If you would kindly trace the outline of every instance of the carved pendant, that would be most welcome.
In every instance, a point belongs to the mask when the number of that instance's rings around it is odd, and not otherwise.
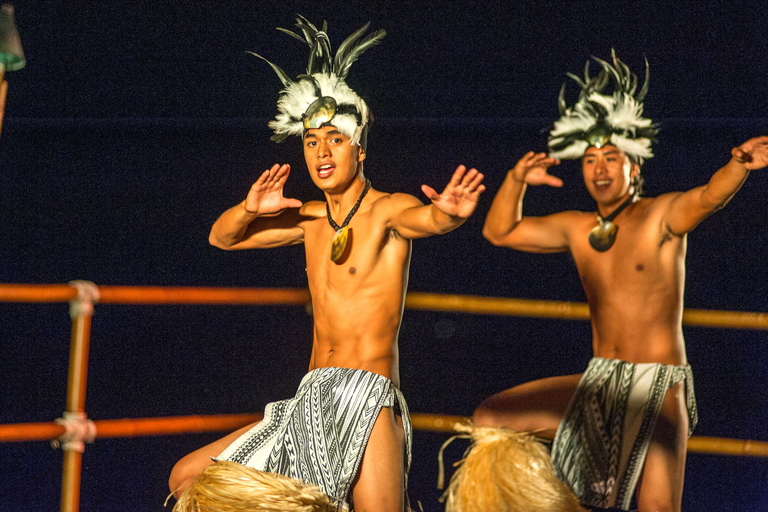
[[[610,221],[601,222],[601,223],[590,231],[588,239],[592,248],[600,252],[605,252],[612,246],[615,240],[618,229],[617,225]]]
[[[339,261],[345,252],[346,247],[348,238],[348,226],[346,226],[341,229],[337,231],[334,236],[332,241],[331,254],[331,260],[335,262]]]

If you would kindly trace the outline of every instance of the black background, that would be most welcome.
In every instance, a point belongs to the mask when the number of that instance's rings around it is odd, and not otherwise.
[[[590,54],[608,59],[611,47],[637,72],[647,56],[652,70],[645,114],[663,125],[654,156],[643,169],[648,196],[698,186],[728,160],[730,149],[754,135],[768,134],[768,6],[762,1],[677,2],[533,1],[471,3],[238,1],[138,2],[17,1],[16,16],[28,62],[23,70],[8,73],[9,91],[0,148],[0,283],[61,283],[84,278],[102,285],[306,287],[303,247],[227,254],[207,245],[208,228],[223,210],[241,200],[258,173],[275,162],[290,162],[294,170],[285,194],[305,200],[322,198],[306,174],[298,141],[273,144],[266,123],[273,116],[280,83],[268,66],[244,51],[257,51],[296,76],[307,62],[304,46],[273,29],[291,26],[297,12],[318,24],[326,18],[334,45],[367,21],[389,32],[383,44],[367,52],[353,67],[348,83],[366,99],[377,117],[370,136],[366,172],[378,189],[421,195],[419,185],[442,186],[459,163],[484,171],[488,188],[474,217],[454,233],[415,242],[409,285],[412,291],[584,301],[579,279],[569,255],[531,255],[493,247],[480,236],[482,221],[504,174],[526,150],[545,150],[545,130],[557,115],[556,96],[568,70],[579,75]],[[266,402],[291,396],[307,367],[312,331],[311,318],[300,307],[100,306],[94,318],[86,409],[91,419],[261,411]],[[400,339],[402,387],[412,411],[468,415],[486,395],[532,379],[582,371],[591,354],[588,323],[405,311]],[[755,171],[729,205],[690,234],[686,307],[768,312],[768,173]],[[694,367],[700,414],[699,435],[766,440],[768,347],[764,331],[685,328],[689,359]],[[0,422],[49,421],[61,415],[65,401],[69,324],[66,305],[7,304],[0,306]],[[176,459],[223,434],[96,441],[84,454],[81,510],[162,510],[170,470]],[[768,510],[768,463],[763,459],[690,454],[683,503],[685,510]],[[57,510],[62,454],[39,442],[0,445],[0,510]],[[565,209],[594,209],[582,184],[578,163],[568,161],[552,172],[565,179],[564,189],[531,189],[525,211],[534,215]],[[437,449],[446,436],[416,431],[410,495],[429,512],[441,510],[435,485]],[[466,445],[457,442],[446,454],[455,461]]]

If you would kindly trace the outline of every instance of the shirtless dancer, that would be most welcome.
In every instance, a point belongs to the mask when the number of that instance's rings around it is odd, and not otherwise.
[[[245,200],[224,212],[211,229],[210,244],[226,250],[269,248],[303,243],[306,248],[306,265],[314,317],[314,334],[309,369],[294,399],[267,405],[263,423],[247,426],[182,458],[174,468],[170,480],[170,488],[178,497],[212,461],[210,457],[238,462],[264,471],[275,472],[320,486],[336,505],[353,506],[360,511],[402,511],[410,456],[411,431],[407,407],[399,388],[397,341],[407,285],[412,239],[450,232],[470,217],[484,188],[481,173],[459,166],[442,194],[425,185],[421,188],[432,203],[425,206],[412,195],[382,192],[371,188],[363,172],[369,115],[366,104],[344,83],[346,61],[343,54],[340,67],[322,68],[322,55],[298,82],[284,83],[277,120],[270,124],[279,140],[292,133],[303,137],[304,156],[313,183],[324,192],[326,201],[303,202],[282,197],[290,166],[277,164],[263,173],[253,185]],[[300,17],[297,23],[313,45],[314,40],[327,41],[327,36]],[[385,36],[382,30],[362,39],[360,30],[347,39],[362,46]],[[345,41],[338,52],[351,46]]]
[[[536,253],[571,251],[590,307],[594,356],[584,374],[548,378],[519,385],[486,399],[474,413],[477,426],[501,426],[520,431],[544,430],[556,435],[552,451],[554,469],[586,506],[628,509],[636,485],[639,511],[680,511],[687,441],[697,419],[691,370],[687,363],[681,324],[683,310],[684,266],[687,233],[733,198],[751,171],[768,166],[768,137],[754,138],[732,150],[732,159],[712,176],[708,184],[683,192],[668,193],[655,198],[640,198],[640,163],[653,155],[649,147],[657,129],[641,115],[646,87],[636,96],[637,79],[613,54],[613,65],[600,60],[603,70],[595,80],[586,75],[578,102],[569,110],[561,100],[561,119],[555,124],[549,140],[550,154],[528,152],[510,171],[493,201],[484,226],[484,236],[495,245]],[[546,172],[549,167],[559,163],[559,158],[580,158],[585,185],[597,204],[597,222],[595,212],[566,211],[541,217],[522,216],[523,196],[528,185],[562,186],[562,181]],[[613,97],[599,94],[610,76],[619,84]],[[628,121],[626,111],[635,112]]]

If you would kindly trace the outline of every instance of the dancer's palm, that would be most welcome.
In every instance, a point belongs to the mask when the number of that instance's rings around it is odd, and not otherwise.
[[[558,160],[547,156],[545,153],[539,153],[529,152],[522,157],[511,171],[515,179],[519,181],[523,181],[528,184],[536,186],[541,185],[547,185],[560,188],[563,184],[562,180],[548,173],[548,168],[558,164]]]
[[[264,171],[258,179],[252,186],[245,200],[245,208],[248,212],[262,215],[276,213],[287,208],[294,208],[302,206],[302,202],[296,199],[286,198],[283,195],[283,189],[290,172],[290,166],[287,164],[281,165],[275,164],[271,169]]]
[[[481,193],[486,189],[482,183],[484,176],[475,169],[466,170],[466,167],[462,165],[457,168],[449,183],[440,195],[432,188],[426,185],[422,185],[422,190],[425,194],[440,211],[452,217],[467,218],[473,213],[476,207]]]

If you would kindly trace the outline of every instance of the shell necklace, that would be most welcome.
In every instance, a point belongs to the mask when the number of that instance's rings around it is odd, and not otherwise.
[[[348,237],[348,225],[354,215],[357,211],[363,199],[371,187],[371,181],[366,179],[365,186],[353,207],[340,226],[335,222],[331,216],[330,210],[328,201],[326,205],[327,220],[335,232],[332,242],[331,251],[331,259],[334,263],[341,259],[346,249]]]
[[[618,207],[609,215],[604,218],[598,213],[597,217],[598,225],[589,232],[589,242],[592,248],[600,252],[605,252],[613,245],[618,230],[618,226],[612,222],[624,209],[638,199],[638,194],[632,194]]]

